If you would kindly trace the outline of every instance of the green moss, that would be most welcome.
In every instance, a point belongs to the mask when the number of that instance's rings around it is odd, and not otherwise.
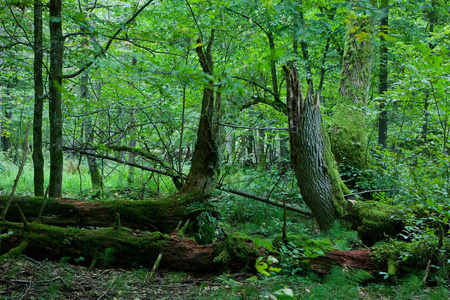
[[[260,254],[260,251],[254,246],[253,241],[250,237],[242,233],[236,232],[226,237],[225,240],[215,245],[214,254],[214,262],[218,264],[222,268],[228,268],[234,270],[254,270],[254,266],[257,258]]]
[[[370,81],[371,65],[373,44],[372,40],[374,27],[374,23],[372,18],[364,17],[349,17],[350,21],[347,26],[344,44],[343,68],[337,106],[333,116],[331,139],[333,152],[338,163],[358,169],[362,169],[365,164],[365,148],[367,143],[367,139],[365,125],[365,109],[367,104],[368,92]]]
[[[443,251],[436,251],[438,240],[429,240],[401,241],[391,239],[387,242],[372,248],[372,260],[382,268],[385,267],[390,276],[395,276],[416,273],[425,270],[429,260],[431,260],[431,264],[441,267],[430,269],[432,274],[434,272],[438,273],[440,269],[450,268],[446,256],[446,247],[450,248],[450,243],[449,239],[446,239]]]
[[[366,245],[371,245],[378,241],[385,239],[388,236],[396,236],[403,228],[403,223],[398,216],[405,210],[402,208],[374,201],[366,201],[364,202],[357,202],[353,207],[353,214],[357,216],[358,220],[357,229],[360,238]]]
[[[73,259],[83,257],[86,264],[93,260],[97,260],[107,267],[111,263],[127,266],[135,266],[144,265],[151,266],[156,259],[159,253],[163,250],[165,244],[170,237],[159,232],[140,236],[132,235],[132,230],[125,228],[118,230],[111,228],[104,228],[96,230],[87,230],[72,228],[63,228],[55,226],[50,226],[38,224],[29,224],[27,235],[28,247],[27,245],[24,253],[38,258],[51,258],[56,260],[69,255]],[[16,234],[23,234],[22,225],[14,223],[2,222],[0,226],[1,231],[7,230],[12,231]],[[110,255],[114,256],[113,260]]]
[[[28,243],[27,239],[24,239],[20,244],[20,245],[12,249],[8,252],[0,256],[0,260],[3,259],[16,258],[20,256],[24,251],[28,245]]]
[[[349,189],[345,185],[342,180],[337,168],[335,158],[331,150],[331,145],[329,137],[325,129],[324,123],[322,122],[321,128],[324,138],[324,157],[326,164],[326,170],[330,179],[332,188],[333,199],[334,205],[337,211],[338,215],[343,215],[347,210],[347,202],[344,198],[344,193],[350,193]]]

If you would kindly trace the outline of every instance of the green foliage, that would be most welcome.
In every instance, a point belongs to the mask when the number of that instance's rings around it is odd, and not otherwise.
[[[203,212],[196,217],[196,228],[198,225],[198,231],[197,229],[193,235],[198,244],[211,244],[214,240],[216,235],[216,231],[218,223],[217,219],[212,216],[210,212]]]
[[[313,289],[310,295],[308,295],[308,299],[360,299],[360,295],[359,291],[360,289],[359,285],[373,277],[370,274],[362,270],[344,269],[338,267],[332,268],[331,274],[326,276],[324,284],[320,285]]]

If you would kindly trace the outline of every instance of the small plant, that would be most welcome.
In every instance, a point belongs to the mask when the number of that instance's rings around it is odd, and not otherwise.
[[[267,276],[271,276],[271,274],[275,273],[279,273],[282,269],[274,266],[274,265],[278,264],[278,260],[274,257],[269,255],[267,258],[262,257],[258,257],[255,264],[255,269],[256,267],[257,272]]]

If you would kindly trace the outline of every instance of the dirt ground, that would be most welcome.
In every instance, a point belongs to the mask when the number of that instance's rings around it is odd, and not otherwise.
[[[151,276],[149,271],[144,269],[131,270],[115,269],[95,269],[91,271],[86,267],[64,263],[39,262],[28,258],[23,258],[16,260],[8,260],[0,265],[0,299],[135,299],[210,299],[208,295],[216,289],[223,288],[224,284],[216,282],[212,274],[191,274],[163,271],[157,272]],[[234,277],[244,276],[244,274],[238,274]]]

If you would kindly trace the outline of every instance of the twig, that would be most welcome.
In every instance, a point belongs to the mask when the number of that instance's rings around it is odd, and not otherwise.
[[[148,279],[151,279],[153,276],[159,265],[163,255],[164,254],[160,253],[159,254],[153,266],[151,271],[148,276]]]
[[[423,282],[426,283],[429,273],[431,264],[431,259],[429,259],[427,263],[427,264],[424,277],[423,278]]]
[[[49,185],[48,185],[44,195],[43,203],[37,218],[38,222],[39,221],[43,213],[46,203],[48,195],[49,187]]]

